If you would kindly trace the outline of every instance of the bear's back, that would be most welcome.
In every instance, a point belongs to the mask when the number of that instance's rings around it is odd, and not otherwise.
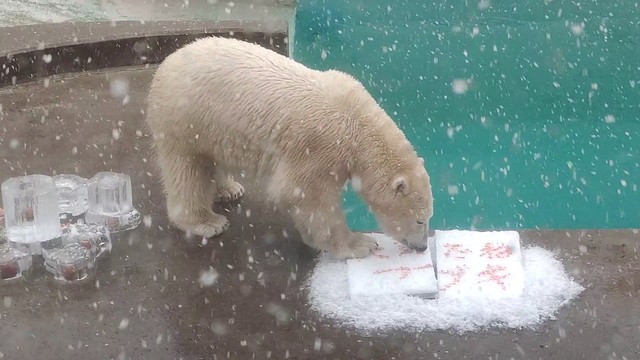
[[[165,112],[172,111],[170,118],[182,117],[197,118],[226,126],[228,130],[238,127],[238,131],[250,131],[263,126],[284,128],[298,126],[297,120],[313,120],[318,125],[339,121],[343,107],[339,100],[344,83],[336,83],[336,78],[329,73],[311,69],[291,59],[261,46],[233,39],[210,37],[198,40],[178,50],[166,58],[156,71],[149,94],[149,105]]]
[[[279,87],[285,87],[292,90],[303,91],[317,91],[322,72],[316,71],[262,46],[234,39],[215,37],[207,37],[195,41],[183,47],[167,57],[157,70],[159,74],[165,71],[171,72],[176,76],[182,76],[184,80],[188,80],[193,87],[199,90],[215,85],[219,89],[223,89],[228,92],[254,89],[261,92],[260,97],[267,96]],[[261,90],[271,90],[265,93]]]

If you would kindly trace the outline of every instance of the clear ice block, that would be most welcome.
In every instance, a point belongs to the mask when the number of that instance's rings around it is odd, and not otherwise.
[[[73,243],[78,243],[93,252],[96,259],[101,257],[106,252],[110,252],[112,244],[110,234],[107,228],[101,225],[95,224],[76,223],[63,226],[61,238],[62,245],[67,245]]]
[[[50,240],[59,236],[61,231],[58,210],[57,190],[52,178],[48,176],[35,174],[26,176],[11,178],[2,183],[1,190],[5,213],[6,232],[9,240],[13,242],[27,244],[34,244]]]
[[[4,243],[0,243],[0,283],[12,282],[21,278],[32,266],[32,257],[30,254],[17,250],[10,243],[6,242]]]
[[[137,227],[141,221],[141,214],[133,207],[132,196],[132,189],[130,176],[126,174],[111,172],[100,172],[93,177],[89,182],[88,192],[89,196],[89,209],[85,216],[85,221],[90,224],[97,224],[105,226],[111,232],[118,232],[132,229]]]
[[[88,180],[80,176],[68,174],[61,174],[53,177],[53,179],[57,188],[58,198],[58,210],[60,218],[64,221],[68,221],[81,216],[88,210]]]
[[[46,271],[52,274],[55,280],[66,282],[79,282],[85,280],[93,279],[96,273],[95,260],[95,250],[86,244],[76,243],[69,243],[62,246],[43,252],[44,262]]]
[[[3,244],[8,242],[8,240],[4,223],[4,221],[5,220],[1,219],[0,224],[0,244]]]

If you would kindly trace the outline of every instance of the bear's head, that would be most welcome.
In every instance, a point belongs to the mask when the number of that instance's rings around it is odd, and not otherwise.
[[[415,250],[422,251],[426,250],[428,242],[429,221],[433,214],[433,201],[430,180],[422,159],[415,158],[417,161],[411,161],[403,166],[404,170],[396,171],[391,174],[379,173],[367,179],[361,179],[361,189],[360,194],[371,208],[382,230],[385,234]]]

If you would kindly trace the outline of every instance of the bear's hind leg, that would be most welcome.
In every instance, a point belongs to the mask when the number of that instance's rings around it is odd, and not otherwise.
[[[362,233],[351,232],[348,228],[339,202],[322,201],[322,202],[306,200],[296,206],[291,210],[291,214],[296,227],[300,233],[304,243],[316,249],[329,252],[338,259],[359,258],[365,257],[372,253],[378,246],[374,239]],[[331,195],[324,198],[331,199]]]
[[[217,193],[215,197],[215,202],[228,202],[233,200],[237,200],[243,197],[245,189],[241,184],[237,182],[230,176],[224,171],[219,167],[216,171],[215,175],[217,186]]]
[[[212,207],[213,193],[211,183],[211,179],[208,175],[205,159],[195,155],[183,155],[172,149],[166,149],[158,148],[159,163],[161,170],[163,186],[167,197],[167,207],[168,215],[173,224],[182,230],[195,235],[209,238],[219,235],[229,227],[229,220],[224,216],[213,212]]]

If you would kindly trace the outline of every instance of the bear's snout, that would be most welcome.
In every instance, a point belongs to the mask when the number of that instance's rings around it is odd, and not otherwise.
[[[428,231],[425,226],[424,228],[417,232],[411,234],[404,238],[403,241],[409,248],[416,251],[420,253],[424,252],[428,247]]]
[[[410,245],[410,247],[419,253],[422,253],[427,250],[428,247],[426,243],[425,245]]]

